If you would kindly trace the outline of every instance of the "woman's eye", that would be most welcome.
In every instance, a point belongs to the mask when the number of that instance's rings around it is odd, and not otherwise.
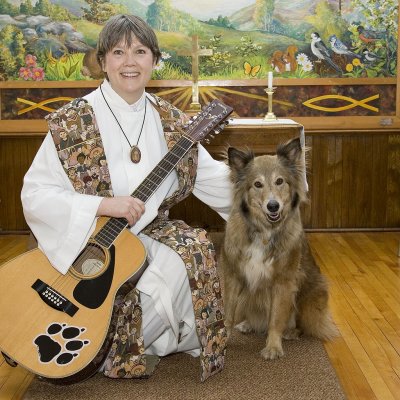
[[[275,183],[277,184],[275,185],[279,185],[278,186],[283,184],[283,182],[284,182],[282,178],[278,178]]]
[[[254,186],[257,188],[262,188],[263,186],[263,185],[260,181],[256,181],[255,183],[254,181]]]

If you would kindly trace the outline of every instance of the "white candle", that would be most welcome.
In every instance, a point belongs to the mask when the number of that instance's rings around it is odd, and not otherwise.
[[[268,88],[272,89],[270,88],[272,88],[273,77],[273,73],[274,72],[270,71],[268,73]]]

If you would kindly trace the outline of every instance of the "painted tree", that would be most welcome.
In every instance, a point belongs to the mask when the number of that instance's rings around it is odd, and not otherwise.
[[[20,67],[24,65],[25,51],[24,45],[25,43],[23,35],[20,29],[14,26],[10,25],[6,25],[0,32],[0,66],[2,70],[6,73],[9,78],[14,77],[17,73]]]
[[[377,51],[386,58],[385,68],[387,73],[391,74],[395,72],[396,61],[394,56],[397,49],[398,31],[398,0],[381,0],[378,7],[376,0],[352,0],[352,5],[355,10],[359,10],[365,18],[365,24],[364,28],[382,36],[382,40],[377,40],[375,43],[375,50]]]
[[[6,0],[0,0],[0,14],[7,14],[12,16],[17,15],[19,11],[18,7],[15,6],[8,1]]]
[[[258,28],[264,31],[270,31],[272,25],[272,21],[273,13],[275,9],[275,0],[256,0],[255,4],[255,8],[253,16],[253,20]]]
[[[19,10],[21,14],[30,15],[32,15],[34,12],[34,8],[32,4],[31,0],[23,0],[20,5],[20,6]]]
[[[99,24],[103,24],[112,16],[118,14],[123,14],[128,12],[128,8],[124,5],[118,4],[113,4],[108,0],[84,0],[89,5],[89,9],[82,7],[83,13],[83,17],[89,21]]]
[[[327,44],[329,36],[334,34],[343,40],[343,35],[347,30],[348,25],[344,19],[340,15],[339,11],[335,9],[335,7],[326,1],[322,1],[317,4],[315,11],[316,14],[305,17],[305,20],[313,26],[312,31],[316,31]],[[310,41],[310,33],[312,32],[307,32],[306,36],[306,40]]]
[[[155,29],[161,31],[168,31],[168,30],[173,13],[172,7],[169,0],[156,0],[151,4],[149,5],[146,17],[149,24]]]
[[[175,9],[171,5],[170,0],[156,0],[151,4],[149,5],[146,16],[146,19],[150,26],[159,31],[167,31],[182,32],[189,35],[199,33],[201,29],[199,22],[190,15]]]

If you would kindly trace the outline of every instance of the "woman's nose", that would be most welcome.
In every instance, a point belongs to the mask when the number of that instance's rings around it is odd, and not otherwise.
[[[136,57],[134,53],[132,52],[127,52],[126,55],[125,60],[125,64],[128,65],[134,65],[136,62]]]

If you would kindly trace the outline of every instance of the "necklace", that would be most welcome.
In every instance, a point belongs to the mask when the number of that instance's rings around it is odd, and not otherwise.
[[[118,125],[119,126],[129,145],[131,149],[130,152],[130,158],[132,162],[136,164],[140,162],[141,158],[141,152],[138,146],[139,142],[143,129],[146,117],[147,103],[147,97],[145,100],[145,104],[144,115],[139,135],[136,145],[131,145],[121,125],[115,115],[106,99],[102,90],[101,86],[100,85],[100,90],[102,94],[104,100],[109,109]]]

